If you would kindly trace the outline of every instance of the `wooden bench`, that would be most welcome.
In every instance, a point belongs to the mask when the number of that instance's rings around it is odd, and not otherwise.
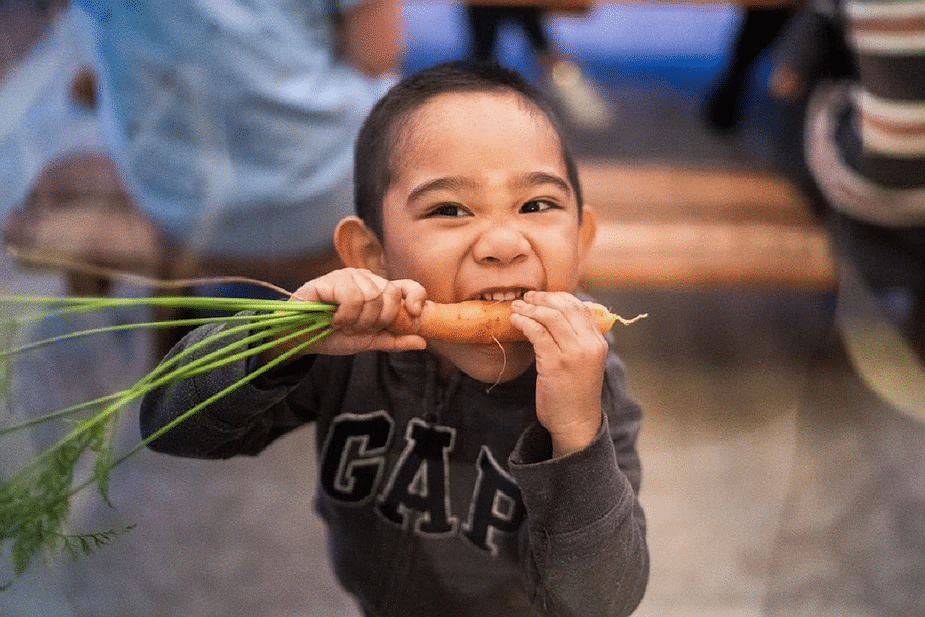
[[[823,228],[814,217],[804,195],[787,180],[763,172],[606,161],[585,161],[579,165],[586,200],[599,213],[599,233],[584,280],[591,287],[774,285],[805,287],[835,287],[836,263]],[[165,246],[154,225],[137,208],[123,189],[113,164],[105,155],[76,155],[52,164],[38,179],[27,207],[15,210],[4,223],[3,241],[24,267],[56,268],[68,276],[71,294],[107,294],[107,277],[80,269],[83,265],[154,277],[239,275],[265,279],[305,277],[322,267],[316,258],[256,262],[199,258],[181,266],[176,252]]]
[[[598,235],[582,282],[584,288],[714,288],[740,285],[835,289],[838,269],[825,231],[812,215],[805,197],[787,180],[761,172],[677,167],[669,165],[588,161],[578,164],[586,199],[599,213]],[[3,224],[3,241],[21,267],[60,270],[67,278],[71,295],[101,295],[109,293],[110,278],[92,270],[101,268],[161,279],[231,275],[269,280],[281,278],[306,280],[338,266],[334,257],[255,262],[206,259],[183,259],[164,243],[151,221],[137,208],[122,187],[113,163],[104,155],[76,155],[52,164],[39,178],[26,207],[15,210]],[[152,351],[155,359],[162,358],[178,337],[179,331],[156,330]],[[154,319],[177,318],[175,312],[155,311]],[[152,288],[151,294],[188,292]]]
[[[837,281],[837,264],[825,229],[813,214],[806,196],[789,180],[760,171],[690,167],[653,163],[586,161],[579,165],[586,202],[595,206],[599,216],[598,237],[583,281],[587,287],[703,287],[751,285],[834,289]]]
[[[81,270],[83,265],[98,269],[111,269],[154,277],[161,253],[161,241],[154,224],[138,210],[124,189],[114,164],[107,155],[96,153],[78,153],[57,160],[44,169],[34,183],[25,204],[13,210],[3,222],[3,242],[15,259],[25,268],[54,269],[62,271],[67,278],[69,293],[76,295],[99,295],[108,293],[109,280],[106,276]]]
[[[37,179],[26,203],[12,211],[3,222],[2,238],[8,253],[24,269],[60,271],[66,277],[69,295],[108,295],[116,274],[140,277],[139,284],[149,286],[152,294],[181,294],[191,292],[189,286],[162,288],[154,284],[156,280],[175,281],[180,279],[231,276],[270,281],[311,279],[338,266],[339,262],[334,255],[307,255],[284,259],[240,260],[187,254],[166,242],[154,224],[137,206],[125,190],[113,161],[108,155],[97,153],[77,153],[58,160],[46,167]],[[159,357],[168,350],[176,332],[159,331],[154,353]],[[166,319],[179,316],[168,311],[155,311],[155,319]]]

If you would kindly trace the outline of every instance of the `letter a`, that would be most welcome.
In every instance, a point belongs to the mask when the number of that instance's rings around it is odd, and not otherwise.
[[[406,432],[406,447],[395,467],[391,479],[378,504],[378,511],[387,519],[400,526],[405,526],[409,512],[420,512],[415,524],[415,531],[428,535],[443,535],[455,533],[457,520],[449,515],[449,502],[448,453],[452,447],[455,434],[451,428],[426,424],[418,419],[411,419]]]

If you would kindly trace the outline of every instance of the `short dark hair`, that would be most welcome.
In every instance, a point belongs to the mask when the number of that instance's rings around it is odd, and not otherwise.
[[[385,195],[394,177],[395,149],[409,118],[423,105],[437,95],[456,92],[508,92],[516,94],[543,113],[551,123],[559,138],[568,180],[575,194],[580,217],[583,204],[576,163],[566,144],[562,128],[554,110],[548,100],[518,73],[494,63],[478,63],[461,60],[441,63],[408,76],[392,87],[370,112],[359,133],[354,150],[354,196],[356,213],[381,240],[383,233],[382,208]]]

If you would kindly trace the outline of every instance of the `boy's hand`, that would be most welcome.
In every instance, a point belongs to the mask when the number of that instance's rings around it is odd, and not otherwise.
[[[426,348],[426,340],[416,335],[396,335],[386,330],[403,306],[412,317],[419,317],[427,294],[419,283],[409,280],[389,281],[366,270],[347,268],[334,271],[306,283],[294,293],[291,301],[323,302],[338,305],[331,321],[334,331],[307,349],[304,353],[335,355],[348,355],[369,350],[400,351]],[[292,343],[269,350],[268,355],[278,354],[297,343]]]
[[[536,394],[536,409],[538,420],[549,432],[552,438],[553,456],[558,457],[584,448],[592,442],[600,427],[602,414],[600,401],[608,346],[587,308],[574,295],[563,292],[528,292],[523,299],[513,301],[512,323],[523,331],[533,346],[536,358],[537,379]]]

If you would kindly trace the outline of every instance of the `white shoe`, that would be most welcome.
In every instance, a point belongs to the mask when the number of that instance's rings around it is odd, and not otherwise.
[[[549,74],[549,81],[554,94],[570,121],[581,128],[592,129],[600,129],[609,125],[612,119],[612,115],[607,103],[604,99],[583,75],[580,68],[572,61],[556,61]]]

